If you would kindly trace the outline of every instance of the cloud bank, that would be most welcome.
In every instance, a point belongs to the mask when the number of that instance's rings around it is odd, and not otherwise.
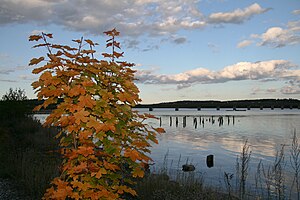
[[[181,89],[189,87],[195,84],[200,84],[223,83],[231,81],[251,80],[270,81],[276,81],[281,80],[288,81],[288,86],[281,92],[290,93],[298,93],[300,90],[300,71],[298,66],[288,61],[284,60],[268,60],[270,61],[248,62],[240,62],[233,65],[227,66],[219,71],[212,71],[208,69],[203,68],[199,68],[191,70],[177,74],[167,75],[163,75],[155,74],[153,70],[138,70],[136,74],[136,78],[138,79],[137,83],[148,84],[172,84],[177,86],[177,89]]]
[[[242,23],[247,20],[254,16],[254,15],[261,14],[269,10],[270,9],[265,9],[260,6],[259,4],[255,3],[251,5],[250,6],[243,9],[237,9],[232,12],[220,12],[209,15],[208,20],[209,23],[217,23],[215,24],[224,23],[233,23],[238,24]]]
[[[279,27],[271,27],[267,29],[264,33],[260,34],[252,34],[249,39],[240,42],[237,46],[239,48],[243,48],[255,42],[257,46],[267,46],[271,47],[276,48],[284,47],[290,45],[295,45],[300,44],[300,20],[296,21],[292,21],[288,22],[285,28]]]
[[[87,32],[93,34],[102,34],[103,31],[116,27],[126,36],[138,36],[146,34],[153,36],[159,36],[169,34],[173,34],[181,30],[200,29],[210,24],[215,24],[230,23],[239,24],[244,22],[254,16],[265,12],[269,9],[262,8],[259,4],[255,3],[245,8],[239,9],[224,13],[222,12],[212,13],[208,16],[204,16],[200,9],[202,3],[198,0],[172,0],[168,1],[150,0],[120,0],[116,1],[100,0],[91,0],[87,1],[79,0],[54,0],[50,1],[44,0],[1,0],[0,9],[0,25],[15,23],[29,23],[33,22],[40,25],[51,24],[55,24],[71,30]],[[183,39],[175,41],[181,43]]]

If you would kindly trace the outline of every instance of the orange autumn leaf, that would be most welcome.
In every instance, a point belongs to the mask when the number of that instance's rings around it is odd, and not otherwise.
[[[165,130],[162,128],[153,128],[155,131],[161,134],[161,133],[165,133]]]
[[[97,173],[94,173],[94,174],[97,179],[101,178],[103,174],[107,174],[107,173],[106,169],[102,168],[100,168]]]
[[[89,112],[84,110],[85,109],[83,109],[79,111],[74,113],[75,121],[75,123],[79,125],[82,121],[84,123],[88,121],[88,117],[86,117],[90,114]]]
[[[68,93],[69,96],[72,97],[85,94],[85,92],[86,92],[84,88],[80,86],[75,86],[69,90]]]
[[[92,46],[96,45],[93,43],[94,42],[89,39],[86,39],[85,41]]]
[[[88,120],[87,124],[86,124],[88,128],[93,128],[95,129],[97,133],[103,130],[103,128],[104,124],[96,120],[96,119],[92,117],[91,116]]]
[[[133,177],[137,178],[135,177],[140,177],[140,178],[144,177],[144,171],[139,167],[135,168],[132,172]]]
[[[84,95],[86,96],[80,96],[78,100],[79,102],[79,106],[83,107],[92,108],[96,105],[96,103],[94,99],[92,99],[92,97],[88,95]]]
[[[121,100],[119,101],[125,102],[127,99],[127,95],[125,93],[121,93],[116,96]]]
[[[131,188],[130,188],[126,186],[125,185],[124,191],[131,194],[131,195],[136,196],[137,196],[137,195],[136,191]]]
[[[29,36],[29,41],[37,41],[43,38],[42,37],[41,35],[40,35],[33,35]]]
[[[105,123],[104,125],[103,123],[102,130],[105,131],[110,131],[115,132],[116,130],[116,128],[114,124],[109,123]]]
[[[63,200],[72,193],[72,189],[69,185],[69,183],[61,180],[57,178],[55,180],[54,178],[53,184],[55,184],[57,188],[56,190],[53,190],[53,192],[51,196],[52,199]]]
[[[103,56],[108,58],[112,58],[113,56],[113,55],[106,53],[102,53]]]
[[[114,164],[112,164],[104,160],[103,166],[104,164],[105,169],[112,170],[113,171],[120,170],[120,167]]]
[[[38,57],[40,58],[35,58],[31,59],[29,65],[35,65],[39,63],[44,60],[44,57]]]
[[[125,157],[129,157],[131,160],[135,162],[136,160],[140,160],[140,156],[139,152],[137,152],[134,148],[133,150],[129,149],[127,149],[124,154]]]
[[[125,52],[120,53],[116,52],[113,52],[114,57],[118,58],[123,57],[123,53]]]
[[[72,169],[73,173],[77,173],[78,175],[78,173],[87,172],[87,163],[83,162],[82,161],[79,165],[75,166],[72,167]]]
[[[120,32],[119,32],[114,28],[113,30],[104,32],[104,34],[108,35],[109,36],[119,36]]]
[[[84,80],[82,83],[83,86],[86,87],[91,87],[95,85],[92,81],[88,80]]]
[[[105,111],[102,115],[103,118],[108,119],[112,119],[114,117],[114,113],[113,115],[109,110],[105,110]]]
[[[73,186],[74,187],[79,189],[77,190],[86,191],[90,188],[91,188],[91,185],[88,183],[83,183],[76,180],[76,181],[71,182],[71,183]]]
[[[120,186],[112,188],[115,189],[116,189],[118,194],[123,194],[125,192],[129,193],[134,196],[138,195],[137,194],[135,191],[127,186],[123,185]]]
[[[46,36],[50,38],[53,38],[53,34],[49,33],[50,34],[43,34]]]
[[[85,157],[87,157],[89,155],[94,154],[94,150],[93,147],[79,146],[81,147],[78,147],[77,153],[83,155]]]
[[[55,62],[59,62],[60,60],[58,56],[51,54],[47,54],[48,58],[49,57],[51,61]]]
[[[80,139],[85,140],[89,139],[93,134],[90,130],[87,130],[80,132],[79,137]]]

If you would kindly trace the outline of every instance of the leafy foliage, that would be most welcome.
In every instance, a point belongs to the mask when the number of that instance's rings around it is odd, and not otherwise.
[[[111,53],[102,53],[107,60],[99,60],[95,58],[96,52],[94,48],[97,44],[88,39],[73,40],[78,47],[72,47],[64,45],[52,44],[47,41],[52,38],[52,34],[31,35],[29,41],[43,41],[33,47],[46,47],[48,51],[47,57],[32,58],[29,65],[36,65],[43,61],[47,63],[33,70],[33,74],[41,74],[39,79],[31,84],[36,91],[39,100],[45,100],[43,104],[36,106],[35,111],[47,106],[58,103],[57,108],[50,114],[45,123],[46,126],[58,126],[62,130],[56,137],[61,137],[60,144],[62,153],[64,158],[61,175],[52,181],[52,187],[47,190],[44,199],[120,199],[125,194],[137,195],[131,186],[135,183],[133,178],[144,176],[144,166],[152,159],[147,155],[150,151],[151,142],[157,143],[156,135],[165,131],[162,129],[155,129],[143,122],[155,116],[140,114],[132,109],[140,100],[138,95],[139,91],[133,82],[135,70],[130,69],[134,64],[115,60],[123,56],[123,52],[117,52],[116,49],[120,49],[120,44],[114,39],[120,33],[114,29],[104,33],[109,37],[106,46],[112,49]],[[63,102],[58,102],[58,98],[62,98]]]
[[[5,101],[19,101],[26,100],[27,98],[27,97],[24,90],[20,89],[21,88],[17,89],[18,88],[14,89],[10,88],[8,92],[4,95],[2,96],[2,100]]]
[[[25,91],[19,88],[14,89],[10,88],[8,92],[6,92],[6,94],[2,96],[2,101],[0,101],[0,111],[1,115],[0,116],[0,120],[4,120],[5,121],[11,118],[12,119],[17,119],[19,120],[25,117],[31,111],[25,101],[27,98]]]

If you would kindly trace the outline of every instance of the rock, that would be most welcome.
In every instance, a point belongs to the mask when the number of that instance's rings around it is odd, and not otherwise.
[[[182,165],[182,171],[186,172],[193,171],[195,170],[195,166],[191,164],[190,165],[186,164],[184,165]]]

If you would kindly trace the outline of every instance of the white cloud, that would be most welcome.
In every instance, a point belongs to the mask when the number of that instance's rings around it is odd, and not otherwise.
[[[136,74],[136,78],[138,79],[138,83],[151,84],[176,84],[178,89],[186,88],[191,86],[194,84],[203,84],[220,83],[224,83],[230,81],[248,80],[273,81],[281,80],[296,81],[300,82],[300,70],[298,70],[299,66],[285,60],[268,60],[270,61],[250,62],[240,62],[233,65],[227,66],[219,71],[213,71],[203,68],[199,68],[191,70],[177,74],[169,75],[161,74],[163,75],[155,74],[154,70],[138,70]],[[293,87],[300,87],[294,84]]]
[[[236,46],[240,48],[245,47],[254,42],[259,46],[268,46],[272,47],[277,48],[283,47],[289,45],[295,45],[300,44],[300,20],[296,21],[291,21],[287,23],[286,28],[278,27],[271,27],[267,29],[264,33],[260,34],[251,34],[250,38],[253,40],[245,40],[241,42]]]
[[[238,42],[237,48],[243,48],[252,44],[253,41],[249,40],[245,40],[241,41],[239,44]]]
[[[0,11],[0,24],[19,23],[34,22],[38,24],[54,24],[61,25],[69,29],[97,34],[112,28],[117,27],[123,34],[132,36],[141,35],[146,33],[152,35],[161,35],[167,32],[174,33],[182,29],[190,29],[199,28],[207,25],[203,20],[202,14],[198,8],[199,0],[173,0],[169,1],[143,0],[134,0],[130,1],[126,0],[111,1],[103,0],[91,0],[87,1],[77,0],[58,0],[54,1],[36,0],[1,0]]]
[[[201,5],[201,1],[197,0],[172,0],[168,1],[150,0],[120,0],[116,1],[100,0],[91,0],[87,1],[79,0],[56,0],[52,1],[40,0],[1,0],[0,9],[0,24],[20,23],[53,24],[59,25],[71,30],[80,31],[96,34],[100,34],[104,31],[116,27],[121,31],[123,36],[138,36],[146,34],[153,36],[159,36],[169,34],[174,34],[180,30],[199,29],[208,25],[208,23],[241,23],[255,15],[265,12],[267,9],[262,8],[259,4],[255,3],[243,9],[237,9],[232,12],[222,13],[212,13],[208,18],[204,16],[200,10]]]
[[[259,14],[261,14],[269,10],[270,9],[265,9],[260,6],[259,4],[255,3],[251,5],[250,6],[243,9],[237,9],[232,12],[220,12],[209,15],[208,20],[211,23],[217,23],[215,24],[224,23],[235,23],[237,24],[242,23],[246,20],[250,19],[253,16]]]

